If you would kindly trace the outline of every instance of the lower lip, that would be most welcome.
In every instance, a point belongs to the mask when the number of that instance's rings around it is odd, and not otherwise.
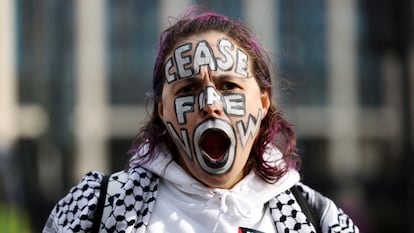
[[[215,169],[222,167],[225,165],[228,159],[228,152],[227,152],[220,157],[221,158],[215,159],[212,158],[204,152],[202,152],[204,162],[205,162],[207,166],[212,168]]]

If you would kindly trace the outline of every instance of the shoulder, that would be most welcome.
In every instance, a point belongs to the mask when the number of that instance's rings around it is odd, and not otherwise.
[[[111,232],[115,229],[125,230],[127,232],[135,228],[140,228],[144,227],[148,224],[151,210],[154,208],[158,189],[158,176],[141,167],[135,167],[128,170],[115,173],[110,176],[106,196],[101,222],[101,230],[105,230]]]
[[[111,196],[115,195],[119,193],[123,190],[127,192],[132,192],[132,190],[137,189],[141,190],[144,192],[155,192],[158,188],[158,176],[155,174],[142,167],[139,166],[131,168],[127,171],[121,171],[110,175],[107,195]]]
[[[322,232],[359,232],[358,228],[353,222],[351,218],[329,198],[323,195],[317,191],[310,187],[302,183],[297,184],[298,189],[309,203],[311,207],[315,212],[320,221],[320,225],[322,229]]]
[[[76,186],[72,187],[68,193],[60,200],[56,204],[49,217],[43,230],[43,232],[51,232],[84,231],[92,227],[93,219],[93,213],[95,212],[100,191],[101,182],[105,174],[98,172],[88,172]]]
[[[83,232],[90,231],[92,227],[101,189],[101,183],[105,174],[99,172],[93,171],[86,174],[76,186],[72,187],[66,195],[56,203],[48,218],[43,230],[44,233],[57,232]],[[115,173],[110,175],[106,200],[112,201],[113,207],[118,205],[127,197],[131,197],[139,202],[134,203],[137,205],[141,202],[146,202],[143,206],[147,206],[155,200],[156,192],[158,188],[158,176],[141,167],[135,167],[128,170]]]

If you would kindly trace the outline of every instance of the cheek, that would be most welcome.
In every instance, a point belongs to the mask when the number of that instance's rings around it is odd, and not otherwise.
[[[164,122],[170,121],[174,120],[172,118],[175,114],[174,105],[174,101],[171,100],[174,98],[171,94],[171,90],[167,87],[166,88],[166,83],[164,86],[163,93],[161,99],[161,104],[162,108],[158,111],[160,115]]]
[[[168,101],[163,101],[163,108],[162,113],[164,117],[164,118],[168,118],[166,119],[167,121],[171,120],[171,118],[174,113],[174,109],[172,104]]]
[[[242,118],[236,119],[233,123],[238,138],[239,144],[241,148],[246,149],[250,146],[257,136],[260,128],[261,122],[262,117],[265,112],[262,106],[260,99],[260,93],[253,93],[250,95],[245,95],[249,97],[246,100],[246,114]]]
[[[248,95],[246,95],[246,103],[245,101],[246,109],[246,116],[248,116],[250,114],[256,115],[258,110],[262,108],[261,97],[260,93],[259,92],[255,93]]]
[[[185,96],[183,97],[169,97],[163,100],[163,108],[161,112],[164,123],[171,122],[175,127],[180,127],[185,126],[192,122],[193,117],[196,111],[195,98],[194,96]]]

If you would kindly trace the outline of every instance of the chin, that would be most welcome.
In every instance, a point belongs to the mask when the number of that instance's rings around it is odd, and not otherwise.
[[[213,175],[205,173],[201,179],[198,180],[208,187],[214,188],[229,189],[239,182],[242,177],[238,175],[234,174],[230,171],[229,173],[218,175]]]

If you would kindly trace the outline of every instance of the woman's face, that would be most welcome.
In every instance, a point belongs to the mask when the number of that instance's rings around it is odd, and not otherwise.
[[[165,125],[171,137],[177,145],[179,152],[176,158],[179,164],[192,176],[207,186],[221,188],[230,188],[243,178],[245,167],[253,144],[260,128],[261,121],[265,116],[270,103],[268,92],[261,92],[254,76],[251,56],[229,37],[222,33],[213,31],[188,36],[176,45],[165,61],[165,71],[166,81],[163,87],[162,97],[159,105],[158,112]]]

